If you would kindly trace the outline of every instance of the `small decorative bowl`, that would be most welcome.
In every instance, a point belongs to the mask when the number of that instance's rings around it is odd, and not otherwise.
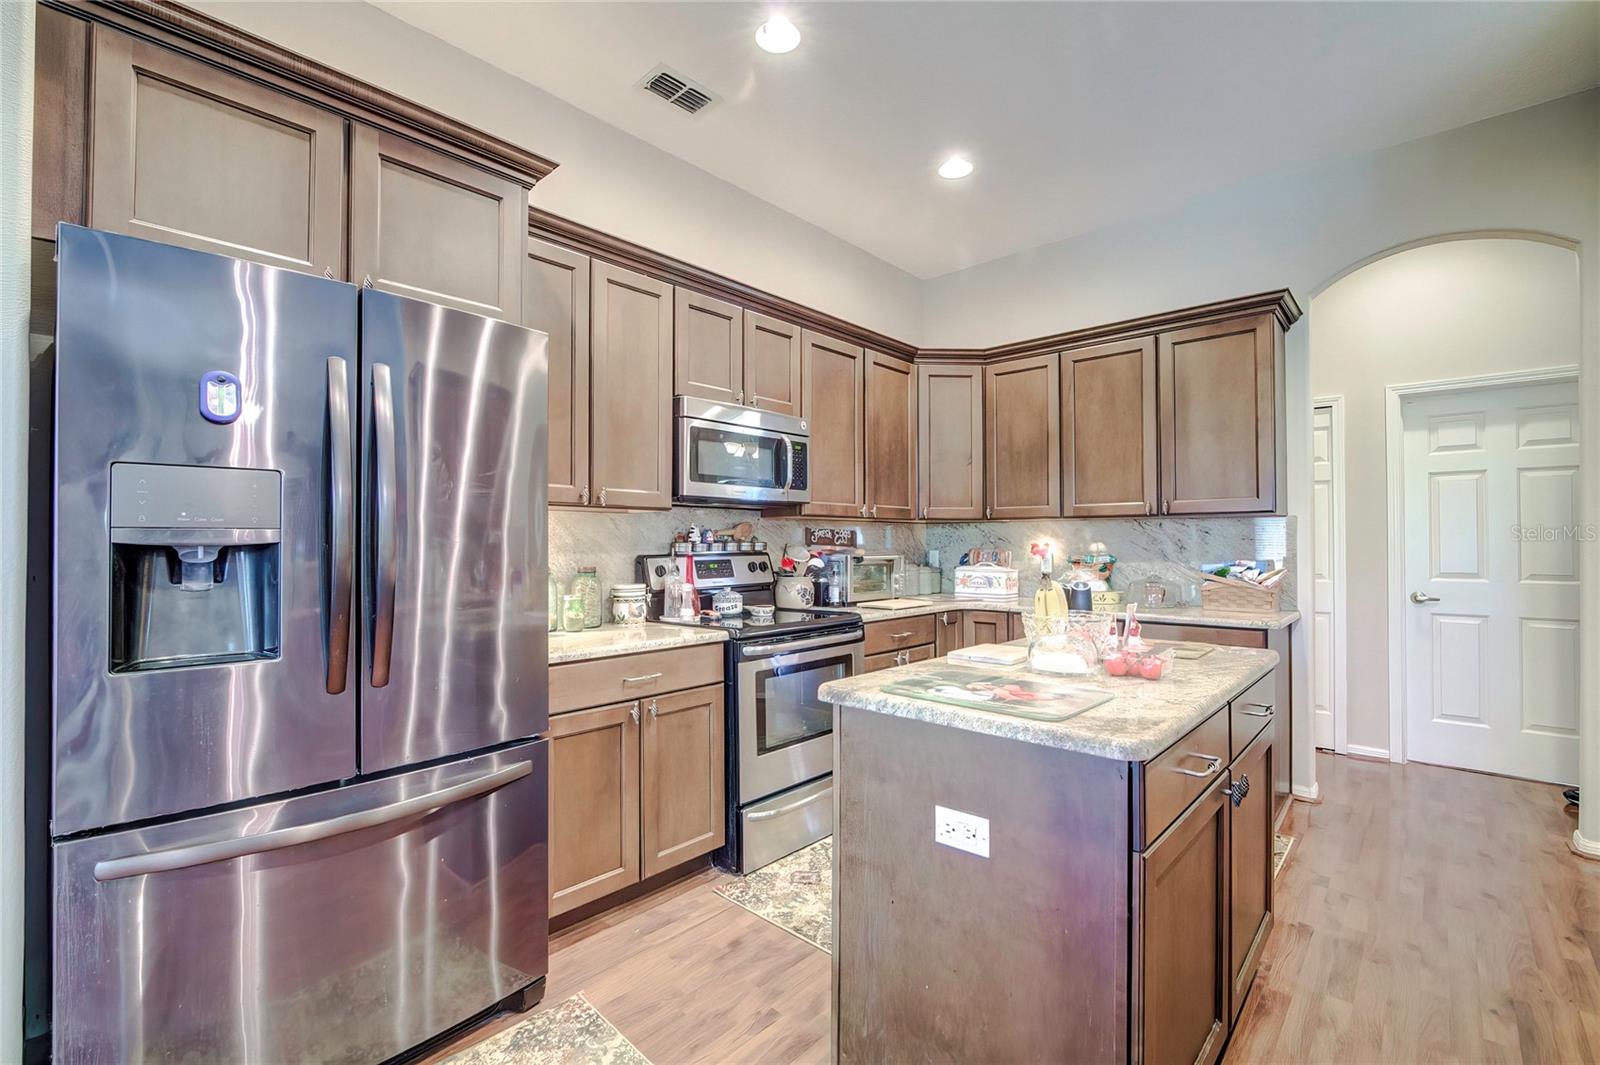
[[[755,622],[770,622],[774,619],[775,608],[770,605],[753,605],[748,608],[749,618]]]

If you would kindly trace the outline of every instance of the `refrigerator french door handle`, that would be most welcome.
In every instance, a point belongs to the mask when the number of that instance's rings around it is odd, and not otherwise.
[[[391,664],[397,575],[397,532],[395,522],[397,487],[394,409],[390,368],[381,362],[372,365],[372,414],[374,437],[372,487],[376,552],[371,685],[376,688],[388,685]]]
[[[441,789],[383,805],[303,825],[271,830],[251,835],[136,854],[97,862],[92,872],[99,882],[172,871],[274,851],[383,825],[433,811],[493,791],[532,773],[533,762],[523,761],[475,776]]]
[[[354,554],[352,476],[352,423],[345,358],[336,356],[326,358],[328,438],[328,462],[327,495],[330,563],[325,590],[326,692],[338,695],[345,690],[349,656]]]

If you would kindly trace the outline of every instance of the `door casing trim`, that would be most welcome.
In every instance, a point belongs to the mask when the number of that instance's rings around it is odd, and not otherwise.
[[[1387,511],[1388,673],[1389,760],[1394,763],[1405,763],[1404,737],[1405,663],[1405,610],[1402,602],[1405,588],[1403,402],[1417,396],[1496,389],[1537,384],[1579,383],[1579,365],[1565,365],[1474,376],[1385,386]]]
[[[1333,471],[1334,521],[1331,533],[1330,555],[1334,561],[1334,599],[1335,627],[1333,660],[1329,665],[1333,687],[1330,710],[1333,717],[1335,754],[1348,753],[1347,656],[1347,613],[1346,525],[1345,396],[1340,394],[1315,398],[1312,403],[1314,432],[1315,410],[1321,407],[1329,407],[1333,447],[1330,459]],[[1310,650],[1314,683],[1316,663],[1314,638]],[[1316,612],[1315,593],[1313,589],[1311,607],[1313,619]],[[1315,737],[1314,704],[1312,726]]]

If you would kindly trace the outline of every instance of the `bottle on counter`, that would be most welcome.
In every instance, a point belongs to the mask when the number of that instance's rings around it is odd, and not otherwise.
[[[598,628],[602,623],[602,597],[600,584],[595,566],[580,566],[572,584],[572,593],[580,597],[583,604],[585,628]]]

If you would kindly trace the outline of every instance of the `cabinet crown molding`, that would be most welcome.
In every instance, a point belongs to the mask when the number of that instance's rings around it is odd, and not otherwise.
[[[170,45],[198,46],[212,54],[196,56],[215,62],[221,57],[310,91],[311,95],[358,112],[354,117],[377,121],[400,133],[423,134],[437,143],[504,171],[505,175],[530,187],[556,169],[557,163],[503,139],[294,52],[172,0],[50,0],[47,5]],[[250,73],[231,66],[238,73]]]

